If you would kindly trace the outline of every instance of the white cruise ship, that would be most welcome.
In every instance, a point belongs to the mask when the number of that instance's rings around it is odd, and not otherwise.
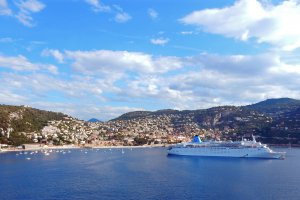
[[[233,142],[221,141],[216,141],[202,142],[199,136],[195,136],[191,142],[183,143],[179,143],[175,145],[169,147],[168,152],[169,155],[173,155],[196,156],[203,156],[228,157],[251,158],[261,158],[280,159],[284,159],[285,155],[285,152],[275,152],[266,145],[256,141],[254,135],[252,141],[245,140]]]

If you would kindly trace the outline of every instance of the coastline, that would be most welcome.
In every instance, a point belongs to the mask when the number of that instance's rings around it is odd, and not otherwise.
[[[32,148],[22,149],[14,147],[12,148],[5,148],[0,149],[0,153],[12,152],[31,151],[40,151],[55,150],[74,149],[123,149],[121,148],[127,149],[146,148],[166,147],[167,147],[173,144],[158,144],[156,145],[150,145],[130,146],[124,146],[120,145],[114,146],[103,146],[91,145],[86,146],[70,145],[50,146],[45,145]],[[266,144],[270,147],[285,148],[299,148],[300,146],[300,145],[294,145],[296,144],[290,146],[285,144]]]
[[[162,147],[166,147],[170,145],[166,144],[162,145],[150,145],[132,146],[120,146],[122,145],[116,146],[84,146],[70,145],[52,146],[48,146],[46,145],[38,147],[32,148],[22,149],[16,148],[0,149],[0,153],[13,152],[29,151],[33,151],[52,150],[57,150],[62,149],[60,150],[67,149],[118,149],[125,148],[123,149],[138,148],[149,148]]]
[[[0,153],[12,152],[29,151],[33,151],[50,150],[67,149],[77,149],[81,148],[78,146],[72,145],[74,146],[70,145],[66,146],[67,145],[64,145],[60,146],[43,146],[34,148],[22,149],[16,148],[0,149]]]
[[[121,148],[127,148],[125,149],[130,148],[128,149],[133,148],[148,148],[163,147],[168,147],[169,145],[170,144],[165,144],[163,145],[148,145],[132,146],[120,146],[122,145],[118,146],[101,146],[85,147],[82,148],[86,148],[99,149],[103,149],[118,148],[116,149]]]

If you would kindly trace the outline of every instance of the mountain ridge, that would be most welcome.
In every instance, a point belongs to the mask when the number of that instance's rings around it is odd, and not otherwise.
[[[245,107],[256,110],[263,113],[273,116],[275,116],[281,113],[290,111],[299,107],[300,107],[300,100],[289,98],[280,98],[274,99],[267,99],[263,101],[250,105],[245,106]]]
[[[268,115],[274,115],[278,114],[278,112],[282,113],[283,112],[287,112],[297,108],[300,107],[300,100],[289,98],[273,98],[271,99],[267,99],[263,101],[256,103],[243,106],[235,106],[229,105],[213,107],[208,108],[204,109],[188,110],[163,109],[162,110],[152,111],[134,111],[126,113],[123,114],[116,118],[110,120],[110,121],[131,119],[135,117],[145,117],[151,115],[159,115],[177,113],[183,113],[200,112],[206,110],[212,110],[217,108],[226,107],[235,107],[246,108],[257,111],[261,112]]]
[[[93,122],[91,123],[100,122],[102,121],[96,118],[92,118],[87,121],[88,122]]]

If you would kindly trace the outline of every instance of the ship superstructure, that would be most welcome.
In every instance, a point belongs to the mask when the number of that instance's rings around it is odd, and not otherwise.
[[[285,152],[275,152],[266,145],[256,141],[254,135],[251,141],[243,139],[240,141],[231,142],[233,141],[214,141],[202,142],[199,136],[195,136],[193,140],[190,142],[183,143],[179,143],[168,148],[168,155],[175,155],[198,156],[208,156],[225,157],[256,158],[264,158],[283,159],[285,156]]]

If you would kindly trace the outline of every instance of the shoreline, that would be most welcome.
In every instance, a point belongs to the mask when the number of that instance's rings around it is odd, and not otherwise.
[[[156,145],[150,145],[130,146],[124,146],[120,145],[114,146],[96,146],[98,145],[92,146],[94,145],[88,146],[66,145],[56,146],[47,146],[47,145],[24,149],[12,148],[5,148],[0,149],[0,153],[12,152],[31,151],[55,150],[72,149],[123,149],[121,148],[128,149],[147,148],[166,147],[167,147],[173,144],[158,144]],[[300,145],[291,145],[291,146],[284,144],[266,144],[270,147],[281,148],[299,148],[300,146]]]
[[[125,148],[123,149],[138,148],[152,148],[161,147],[165,147],[169,146],[168,144],[166,145],[151,145],[133,146],[124,146],[118,145],[120,146],[81,146],[71,145],[53,146],[46,146],[48,145],[33,148],[23,149],[14,148],[12,149],[10,148],[6,149],[0,149],[0,153],[12,152],[31,151],[38,151],[47,150],[72,149],[118,149]]]
[[[167,147],[170,145],[168,144],[164,145],[149,145],[133,146],[101,146],[85,147],[82,148],[100,149],[108,149],[113,148],[111,149],[116,148],[123,148],[127,149],[130,148],[128,149],[133,148],[148,148],[163,147]]]

